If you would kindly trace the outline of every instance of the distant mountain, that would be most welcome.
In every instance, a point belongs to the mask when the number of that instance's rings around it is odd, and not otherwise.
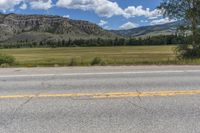
[[[6,42],[27,41],[32,41],[37,42],[42,41],[46,41],[51,40],[49,41],[65,40],[71,38],[71,39],[98,38],[114,38],[119,36],[115,34],[103,29],[97,25],[89,22],[88,21],[74,20],[69,19],[58,16],[36,15],[29,15],[7,14],[0,14],[0,42]]]
[[[164,35],[170,35],[175,33],[178,26],[182,25],[184,23],[182,22],[172,22],[174,23],[170,23],[159,25],[147,26],[135,28],[127,30],[112,30],[111,32],[127,37],[145,37],[149,36]]]

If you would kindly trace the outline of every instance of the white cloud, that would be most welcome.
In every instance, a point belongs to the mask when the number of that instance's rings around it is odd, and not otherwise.
[[[125,12],[128,16],[128,17],[143,16],[150,18],[155,17],[156,17],[156,18],[161,15],[159,10],[155,9],[156,10],[151,10],[148,8],[144,9],[143,6],[136,6],[138,7],[132,6],[127,7],[124,11],[125,11]]]
[[[32,9],[38,9],[47,10],[51,8],[52,6],[52,0],[33,0],[29,3]]]
[[[19,6],[20,9],[27,9],[28,5],[29,4],[32,9],[39,9],[46,10],[52,7],[52,0],[0,0],[0,11],[4,11],[3,12],[14,10],[16,6]],[[19,5],[22,4],[21,6]]]
[[[112,2],[108,0],[58,0],[57,4],[55,4],[59,7],[62,7],[70,9],[78,9],[86,11],[93,11],[100,16],[107,17],[111,17],[117,15],[124,15],[124,13],[123,9],[119,7],[119,6],[116,2]]]
[[[154,25],[159,25],[169,23],[177,21],[173,19],[173,20],[168,19],[170,18],[160,18],[162,19],[158,19],[151,21],[151,23],[149,24]]]
[[[65,15],[62,17],[66,18],[70,18],[70,15]]]
[[[22,2],[22,0],[0,0],[0,11],[6,12],[6,11],[10,10],[14,10],[14,7]]]
[[[148,8],[143,8],[143,6],[139,6],[135,7],[136,6],[130,6],[124,9],[119,6],[118,3],[110,0],[58,0],[54,2],[56,2],[56,6],[70,9],[78,9],[86,11],[92,11],[96,13],[98,15],[102,17],[122,16],[128,18],[138,16],[144,16],[150,19],[154,19],[161,15],[159,11],[157,9],[153,10],[151,10]],[[6,12],[7,11],[14,10],[16,6],[19,6],[20,9],[26,9],[28,6],[33,9],[47,10],[54,6],[52,0],[0,0],[0,11]]]
[[[155,10],[151,10],[148,8],[144,9],[143,6],[139,6],[135,7],[136,6],[130,6],[125,9],[122,9],[117,3],[109,0],[58,0],[57,4],[55,4],[59,7],[62,7],[70,9],[78,9],[86,11],[93,11],[100,16],[106,17],[119,16],[123,16],[127,18],[138,16],[144,16],[150,18],[154,18],[160,16],[160,12],[156,9]]]
[[[24,3],[20,6],[20,9],[25,10],[26,10],[28,6],[26,5],[28,4]]]
[[[135,23],[129,22],[128,22],[124,24],[119,27],[121,30],[126,30],[138,27],[139,25]]]
[[[100,20],[99,25],[102,26],[106,25],[108,22],[103,20]]]

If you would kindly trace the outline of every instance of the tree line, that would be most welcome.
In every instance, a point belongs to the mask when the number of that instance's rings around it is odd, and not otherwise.
[[[91,39],[75,39],[73,40],[69,38],[68,40],[48,41],[33,42],[23,41],[18,41],[15,43],[0,43],[0,48],[27,48],[46,47],[54,48],[59,47],[90,47],[95,46],[99,47],[104,46],[136,46],[149,45],[147,46],[156,45],[168,45],[183,44],[187,44],[191,42],[191,37],[189,36],[187,37],[175,35],[161,35],[157,36],[142,38],[125,38],[105,39],[101,38]]]

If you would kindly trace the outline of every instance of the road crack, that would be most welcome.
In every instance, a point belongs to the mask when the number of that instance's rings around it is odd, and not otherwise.
[[[145,112],[150,113],[150,111],[146,108],[138,105],[129,100],[125,98],[124,100],[131,104],[133,106],[144,110]]]
[[[5,120],[6,121],[2,122],[2,125],[1,123],[2,127],[7,128],[5,129],[9,129],[9,127],[8,126],[12,124],[14,119],[15,119],[16,114],[21,110],[23,109],[25,105],[29,103],[33,98],[34,97],[31,97],[29,98],[24,102],[17,107],[14,111],[10,118],[11,119]]]

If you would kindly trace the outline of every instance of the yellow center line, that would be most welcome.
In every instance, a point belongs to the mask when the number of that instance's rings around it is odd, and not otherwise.
[[[113,98],[130,97],[152,97],[156,96],[163,97],[171,96],[186,95],[200,95],[200,90],[185,90],[181,91],[161,91],[137,92],[119,92],[101,93],[71,93],[53,94],[30,94],[12,95],[0,95],[0,99],[12,99],[29,98],[40,98],[57,97],[83,97],[100,98]]]

